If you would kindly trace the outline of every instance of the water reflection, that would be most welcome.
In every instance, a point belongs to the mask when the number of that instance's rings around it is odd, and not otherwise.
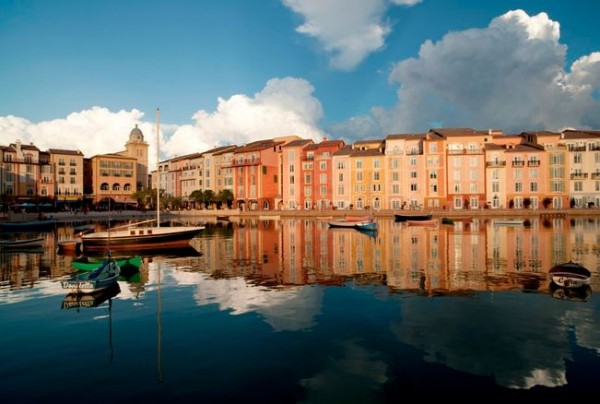
[[[596,218],[566,219],[532,219],[528,226],[495,226],[483,218],[432,227],[410,226],[381,218],[377,234],[364,234],[355,230],[329,228],[325,220],[301,219],[264,220],[239,219],[228,222],[201,222],[207,229],[191,243],[195,253],[156,252],[154,256],[145,256],[138,275],[121,281],[118,295],[110,297],[122,302],[121,314],[137,320],[163,295],[170,328],[210,340],[211,352],[201,351],[208,357],[214,348],[213,366],[224,361],[219,357],[259,355],[261,341],[269,340],[274,353],[279,346],[287,363],[294,362],[294,345],[300,343],[317,358],[323,349],[322,363],[310,358],[297,382],[310,397],[333,397],[343,384],[346,392],[372,402],[373,386],[380,387],[408,377],[415,386],[422,386],[433,366],[451,370],[457,388],[467,387],[458,379],[468,375],[514,390],[568,386],[586,364],[580,365],[581,350],[596,360],[600,354],[600,311],[593,299],[598,286],[600,221]],[[43,253],[1,253],[0,305],[30,301],[39,296],[54,296],[78,307],[83,302],[68,300],[57,279],[73,271],[70,267],[72,257],[56,254],[55,245],[70,230],[66,227],[48,234]],[[547,269],[570,259],[581,263],[593,273],[590,289],[574,291],[551,287]],[[280,370],[275,354],[253,358]],[[189,355],[201,356],[193,349],[183,349],[181,362],[189,363]],[[425,362],[406,369],[399,366],[416,358]],[[212,368],[201,374],[185,367],[187,374],[220,375]],[[238,341],[225,338],[231,332],[245,336]],[[145,334],[129,325],[127,335]],[[211,317],[210,327],[197,319]],[[200,356],[194,363],[194,367],[208,359]],[[269,336],[266,330],[289,338]],[[217,318],[228,325],[219,329]],[[255,343],[257,353],[247,347]]]

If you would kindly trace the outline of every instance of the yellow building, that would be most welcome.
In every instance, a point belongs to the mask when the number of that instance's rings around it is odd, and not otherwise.
[[[55,196],[58,207],[61,204],[69,206],[74,202],[82,202],[84,194],[84,157],[82,152],[78,150],[48,149],[52,172],[42,172],[40,184],[40,196]],[[52,173],[54,173],[54,177],[52,182]]]
[[[134,194],[136,190],[137,166],[137,159],[134,157],[129,157],[118,154],[106,154],[102,155],[96,155],[89,159],[89,171],[91,174],[91,192],[93,196],[93,201],[96,205],[101,202],[110,200],[119,204],[135,204]]]

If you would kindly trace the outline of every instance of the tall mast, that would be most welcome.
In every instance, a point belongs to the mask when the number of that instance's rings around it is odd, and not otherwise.
[[[156,208],[156,213],[157,227],[160,227],[160,196],[159,192],[160,186],[160,176],[159,167],[160,159],[159,155],[160,151],[159,143],[160,121],[160,110],[158,107],[156,112],[157,116],[156,143],[157,163],[156,167],[157,171],[157,178],[156,201],[157,201]]]

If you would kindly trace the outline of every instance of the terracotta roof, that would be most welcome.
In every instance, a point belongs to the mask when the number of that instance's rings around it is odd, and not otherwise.
[[[351,153],[351,157],[361,157],[378,156],[382,156],[384,155],[380,150],[376,149],[369,149],[365,150],[357,149],[353,149]]]
[[[310,139],[297,139],[299,140],[294,140],[286,144],[281,148],[294,147],[298,147],[311,144],[314,142]]]
[[[350,155],[352,152],[352,145],[345,145],[340,149],[333,153],[333,156],[350,156]]]
[[[393,140],[412,139],[416,139],[414,138],[421,139],[425,139],[426,135],[425,133],[415,133],[411,134],[391,134],[386,136],[386,140]]]
[[[185,155],[176,157],[175,157],[169,160],[169,161],[173,162],[191,159],[201,157],[203,153],[193,153]]]
[[[52,154],[57,154],[72,155],[83,156],[83,154],[81,151],[77,150],[56,149],[48,149],[48,152]]]
[[[226,152],[234,150],[238,146],[236,145],[226,145],[228,146],[223,146],[217,147],[203,152],[200,154],[210,154],[208,153],[215,155],[226,153]]]
[[[600,131],[584,130],[566,130],[562,132],[563,138],[568,140],[583,139],[596,139],[600,140]]]

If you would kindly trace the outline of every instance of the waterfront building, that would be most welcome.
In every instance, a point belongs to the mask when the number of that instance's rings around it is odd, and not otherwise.
[[[570,179],[568,192],[570,196],[569,207],[600,207],[600,131],[570,130],[566,130],[562,132],[561,141],[565,144],[568,154],[568,178]]]
[[[41,174],[47,175],[51,168],[49,154],[42,152],[33,144],[23,144],[18,140],[10,145],[1,147],[2,157],[2,171],[1,182],[3,202],[8,205],[13,203],[28,202],[32,202],[38,197]],[[49,189],[45,184],[44,186],[45,191]]]
[[[352,204],[351,185],[351,161],[352,145],[349,144],[344,146],[337,151],[333,153],[332,159],[333,173],[332,184],[334,197],[333,198],[334,207],[338,209],[346,209],[350,208]]]
[[[238,147],[234,145],[228,145],[214,148],[208,151],[202,152],[202,161],[203,169],[201,172],[201,185],[199,189],[204,190],[209,190],[213,191],[215,196],[219,195],[223,190],[227,189],[233,193],[233,171],[231,165],[233,156],[232,152]]]
[[[423,158],[418,156],[422,156],[423,142],[425,138],[425,134],[392,134],[385,137],[385,165],[387,182],[386,186],[385,201],[385,208],[397,210],[422,205],[423,201],[423,196],[419,197],[418,193],[421,189],[418,183],[418,179],[419,173],[417,169],[418,165],[423,165]],[[411,181],[411,175],[415,176]],[[411,162],[411,169],[408,168]]]
[[[133,197],[136,190],[137,168],[137,158],[125,156],[116,153],[93,156],[84,163],[89,166],[86,170],[90,176],[90,183],[89,187],[92,199],[94,204],[106,204],[108,209],[108,202],[115,202],[120,206],[129,205],[133,206],[137,204],[137,200]]]
[[[135,191],[142,190],[148,188],[148,175],[149,171],[148,164],[148,151],[149,145],[144,139],[143,132],[139,129],[137,123],[130,133],[129,138],[125,145],[125,150],[117,152],[115,153],[119,155],[136,158],[136,166]]]
[[[444,209],[448,207],[448,184],[446,180],[448,171],[446,145],[446,138],[440,132],[434,131],[429,131],[425,136],[424,140],[423,151],[424,156],[423,161],[424,165],[424,171],[421,176],[424,182],[423,191],[425,193],[423,207],[430,209]]]
[[[446,129],[436,129],[431,131],[446,139],[446,149],[447,159],[446,172],[447,206],[457,209],[478,209],[484,206],[486,201],[485,188],[485,158],[484,145],[490,132],[477,131],[471,128],[450,128]]]
[[[542,208],[551,207],[555,209],[561,209],[569,206],[568,184],[569,180],[567,177],[568,170],[567,166],[568,162],[566,145],[561,141],[562,135],[561,133],[546,131],[529,131],[523,133],[529,142],[538,144],[543,147],[545,152],[540,167],[540,171],[546,182],[547,195],[542,198]]]
[[[279,206],[282,201],[279,184],[280,180],[281,149],[286,143],[300,139],[297,135],[266,140],[260,140],[234,149],[232,164],[234,171],[235,206],[244,210],[270,210]]]
[[[384,152],[385,140],[365,140],[354,143],[350,155],[350,188],[352,205],[358,209],[373,209],[378,210],[382,209],[386,191],[385,186],[386,182],[385,171],[385,157]]]
[[[289,210],[297,210],[303,207],[307,210],[306,203],[306,198],[304,185],[303,168],[304,161],[306,161],[306,154],[305,149],[314,143],[311,139],[300,139],[289,142],[282,147],[282,162],[281,166],[282,178],[282,208]],[[308,207],[309,209],[312,205],[309,200]]]
[[[49,149],[50,167],[46,166],[41,167],[41,175],[39,189],[39,193],[41,197],[48,197],[55,198],[55,206],[60,209],[77,208],[82,206],[84,195],[84,157],[82,152],[77,150]]]
[[[340,140],[336,141],[325,140],[319,143],[311,143],[303,148],[302,159],[302,166],[301,179],[304,186],[301,189],[301,200],[305,209],[314,209],[323,210],[333,207],[333,195],[331,183],[332,169],[332,154],[344,146],[344,142]]]

